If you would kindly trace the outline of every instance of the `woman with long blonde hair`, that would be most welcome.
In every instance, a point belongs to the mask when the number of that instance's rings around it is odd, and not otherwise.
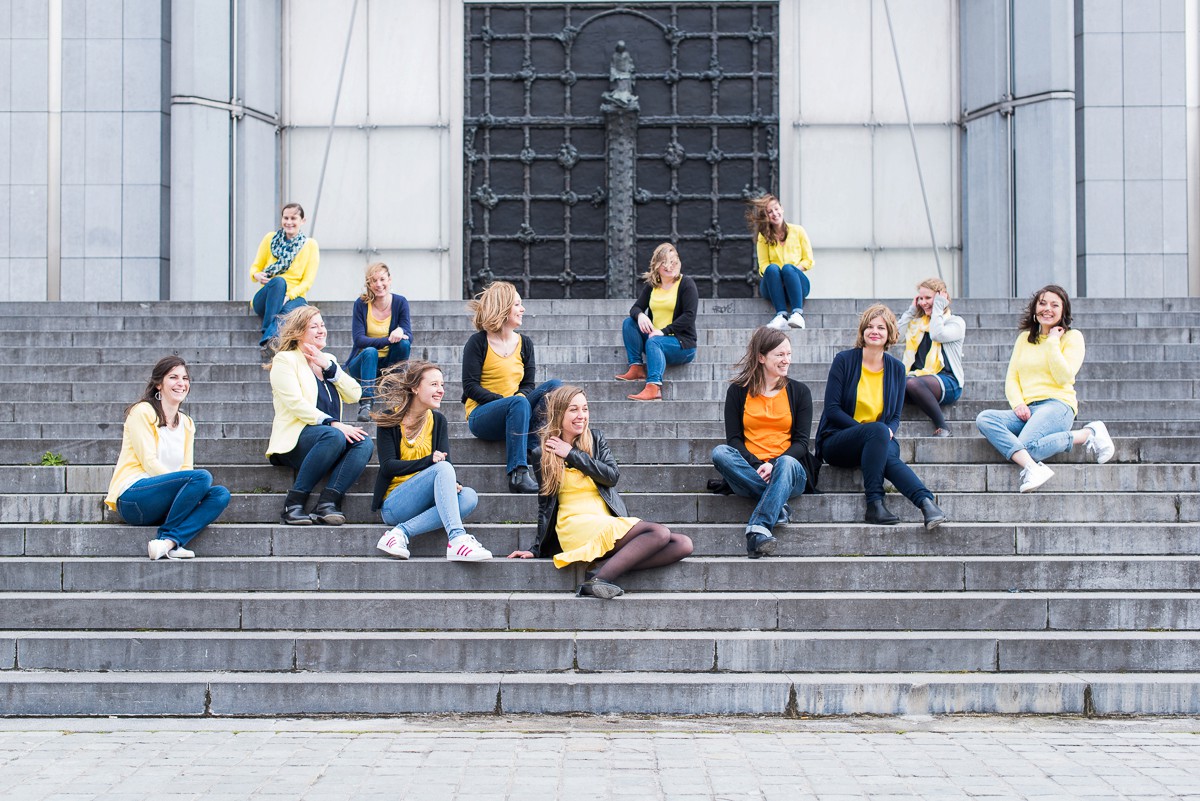
[[[622,381],[647,381],[640,393],[627,395],[629,399],[643,401],[662,400],[663,378],[666,366],[691,363],[696,355],[697,338],[695,322],[698,306],[698,292],[694,279],[683,275],[679,255],[673,244],[663,242],[653,252],[648,270],[643,276],[645,285],[622,325],[622,337],[626,352],[628,368],[626,372],[614,377]]]
[[[933,277],[920,281],[912,304],[896,323],[905,344],[904,362],[906,373],[905,403],[914,405],[930,418],[934,426],[933,437],[951,437],[941,406],[954,404],[961,397],[965,382],[963,347],[966,325],[964,318],[951,314],[948,287],[940,278]]]
[[[346,371],[361,384],[363,391],[359,404],[357,418],[358,422],[369,422],[375,393],[375,384],[380,373],[389,367],[408,360],[411,350],[412,332],[409,305],[405,296],[391,292],[392,278],[388,266],[380,261],[366,267],[364,292],[354,302],[351,328],[353,345],[345,367]]]
[[[624,572],[671,565],[692,553],[692,542],[687,536],[671,532],[665,525],[630,517],[615,487],[619,479],[619,468],[602,433],[591,428],[587,398],[580,387],[567,385],[557,388],[547,396],[546,425],[540,430],[537,469],[540,485],[537,535],[531,551],[515,551],[509,558],[552,557],[558,569],[579,561],[586,563],[608,557],[580,587],[577,595],[611,599],[624,593],[615,582]]]

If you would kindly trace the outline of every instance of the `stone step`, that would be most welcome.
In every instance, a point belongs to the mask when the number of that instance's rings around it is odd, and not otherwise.
[[[1045,556],[861,557],[747,558],[695,557],[668,568],[630,573],[620,578],[621,587],[632,592],[719,593],[758,592],[764,587],[786,587],[793,592],[963,592],[981,591],[1042,592],[1069,586],[1074,592],[1103,591],[1148,592],[1188,591],[1200,584],[1200,559],[1194,556],[1090,557]],[[143,558],[52,558],[10,557],[0,560],[0,585],[10,592],[317,592],[572,592],[583,579],[583,567],[555,570],[547,560],[498,559],[465,565],[440,558],[411,559],[401,564],[380,554],[377,558],[307,557],[210,558],[155,563]]]
[[[1071,504],[1064,504],[1062,496],[1044,491],[1021,496],[1015,493],[955,493],[938,491],[938,503],[948,516],[948,524],[991,522],[1030,523],[1059,522],[1153,522],[1172,523],[1200,521],[1200,492],[1082,492],[1071,494]],[[706,493],[626,492],[622,494],[631,515],[673,524],[684,523],[734,523],[747,521],[753,505],[737,496],[722,497]],[[49,494],[31,493],[23,495],[6,495],[0,511],[0,523],[44,522],[49,523],[99,523],[115,516],[101,505],[102,493]],[[793,504],[793,517],[804,522],[838,524],[862,519],[864,503],[861,493],[823,493],[804,497]],[[536,499],[531,496],[483,492],[474,518],[487,522],[533,522],[536,518]],[[226,523],[263,523],[277,520],[282,506],[280,494],[250,494],[236,493],[221,518]],[[370,494],[353,492],[345,497],[342,508],[349,522],[366,523],[379,521],[378,513],[370,512]],[[905,499],[892,495],[888,507],[907,524],[919,524],[922,515]]]
[[[476,631],[593,631],[617,628],[644,631],[798,631],[1037,630],[1060,631],[1099,630],[1200,630],[1200,594],[1193,592],[998,592],[976,591],[942,592],[631,592],[612,603],[577,598],[568,593],[508,592],[148,592],[0,592],[0,619],[11,630],[142,630],[187,631],[200,625],[209,630]]]
[[[976,632],[671,632],[604,631],[588,632],[242,632],[208,631],[167,632],[15,631],[0,633],[0,679],[33,671],[180,672],[204,671],[342,673],[457,674],[487,671],[499,673],[662,673],[841,672],[976,672],[985,674],[1050,671],[1193,672],[1200,656],[1200,632],[1056,632],[1034,631]]]

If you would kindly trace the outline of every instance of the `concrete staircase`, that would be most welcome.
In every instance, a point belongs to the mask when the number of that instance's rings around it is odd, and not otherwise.
[[[900,447],[953,521],[929,534],[902,498],[891,504],[905,521],[894,527],[865,526],[859,476],[826,466],[820,495],[800,498],[775,559],[744,558],[745,501],[705,493],[710,449],[723,438],[721,409],[728,369],[768,310],[761,301],[702,301],[699,361],[668,373],[666,404],[626,402],[631,386],[610,380],[625,365],[618,332],[626,301],[532,301],[523,330],[538,344],[539,374],[585,384],[595,426],[605,431],[623,468],[621,487],[632,514],[666,522],[694,538],[696,554],[678,566],[625,577],[626,596],[608,603],[572,597],[582,569],[555,570],[546,560],[447,564],[440,533],[418,538],[410,562],[391,561],[372,548],[384,526],[368,511],[373,465],[348,497],[345,527],[290,528],[275,524],[292,473],[262,459],[271,413],[269,383],[257,362],[255,323],[242,303],[0,303],[0,715],[227,715],[553,712],[800,715],[983,712],[1200,714],[1200,299],[1078,300],[1074,304],[1089,354],[1078,384],[1083,421],[1104,419],[1117,441],[1116,457],[1101,467],[1076,454],[1056,459],[1054,481],[1030,496],[1017,494],[1017,474],[974,431],[975,413],[1003,405],[1002,381],[1021,301],[961,300],[954,308],[968,320],[968,394],[950,413],[955,438],[932,440],[927,421],[906,415]],[[197,422],[197,462],[235,493],[227,513],[195,542],[195,561],[150,563],[144,551],[153,530],[115,523],[100,504],[120,445],[122,411],[139,393],[154,360],[173,351],[189,360],[194,385],[186,410]],[[461,478],[482,494],[468,529],[497,554],[529,546],[537,501],[504,492],[501,447],[468,436],[458,401],[460,353],[470,325],[462,302],[414,302],[415,354],[442,363],[451,386],[445,407]],[[807,330],[793,333],[793,377],[810,384],[819,410],[829,360],[851,342],[863,300],[811,302]],[[349,351],[349,303],[321,304],[339,359]],[[38,466],[46,452],[66,458],[66,465]]]

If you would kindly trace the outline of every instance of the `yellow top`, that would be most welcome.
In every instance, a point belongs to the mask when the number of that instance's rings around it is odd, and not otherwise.
[[[287,286],[286,295],[287,300],[305,296],[315,280],[319,264],[319,248],[316,240],[309,238],[293,259],[287,270],[280,274],[284,279]],[[263,271],[274,260],[270,251],[270,243],[276,232],[270,232],[262,240],[250,269],[250,279],[253,284],[259,285],[253,274]]]
[[[294,449],[300,434],[306,425],[320,425],[327,417],[316,406],[318,388],[317,379],[301,351],[297,349],[275,353],[270,370],[274,416],[266,456],[287,453]],[[361,386],[338,365],[333,382],[342,403],[355,403],[361,398]]]
[[[640,519],[630,517],[616,517],[612,515],[592,479],[574,468],[565,467],[558,495],[556,530],[559,543],[564,551],[552,557],[557,568],[562,568],[574,562],[592,562],[612,550],[617,540],[621,539]]]
[[[757,255],[759,276],[763,274],[767,265],[774,264],[781,266],[791,264],[806,272],[813,267],[813,257],[811,245],[804,229],[799,225],[787,224],[787,238],[775,244],[769,244],[761,233],[757,238]]]
[[[659,330],[664,329],[672,323],[681,281],[677,279],[670,289],[652,288],[650,295],[649,308],[651,320],[655,328]]]
[[[524,374],[524,366],[521,354],[523,341],[518,334],[518,342],[512,353],[507,357],[501,357],[488,343],[479,384],[485,389],[505,397],[510,397],[516,394]],[[464,403],[465,415],[468,419],[473,411],[479,404],[474,399],[468,398]]]
[[[853,418],[860,423],[878,422],[884,408],[884,401],[883,384],[884,370],[872,371],[863,366],[857,388],[857,396]]]
[[[366,315],[366,336],[373,338],[387,338],[391,332],[390,327],[391,315],[389,310],[386,317],[382,320],[377,319],[374,315],[375,313],[373,307],[368,307]],[[383,347],[378,350],[378,354],[381,359],[388,355],[389,347]]]
[[[791,444],[792,417],[787,392],[782,389],[772,397],[747,395],[743,413],[744,438],[747,450],[760,459],[766,461],[783,454]]]
[[[428,410],[422,427],[415,439],[410,440],[405,437],[401,428],[399,451],[399,458],[403,460],[416,460],[430,456],[433,451],[432,443],[433,417],[432,410]],[[410,473],[393,478],[384,494],[385,498],[398,487],[417,473]]]
[[[1077,398],[1074,388],[1075,377],[1083,363],[1085,355],[1084,337],[1081,332],[1071,328],[1057,340],[1041,336],[1037,345],[1028,343],[1028,332],[1021,332],[1015,343],[1008,368],[1005,385],[1006,398],[1012,408],[1047,399],[1058,399],[1078,413]]]
[[[108,494],[104,502],[108,508],[115,510],[118,496],[132,484],[143,478],[161,475],[171,472],[158,459],[159,430],[155,412],[150,403],[140,402],[132,408],[124,423],[121,451],[109,485]],[[179,470],[193,470],[194,423],[188,416],[180,413],[180,425],[184,427],[184,455]]]

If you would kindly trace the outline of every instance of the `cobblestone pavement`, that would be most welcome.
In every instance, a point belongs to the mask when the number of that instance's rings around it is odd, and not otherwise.
[[[769,719],[450,718],[393,720],[64,720],[0,719],[0,797],[8,801],[182,801],[186,799],[276,801],[351,799],[498,801],[502,799],[598,799],[682,801],[826,801],[926,799],[1129,799],[1200,799],[1200,719],[972,718],[787,720]]]

